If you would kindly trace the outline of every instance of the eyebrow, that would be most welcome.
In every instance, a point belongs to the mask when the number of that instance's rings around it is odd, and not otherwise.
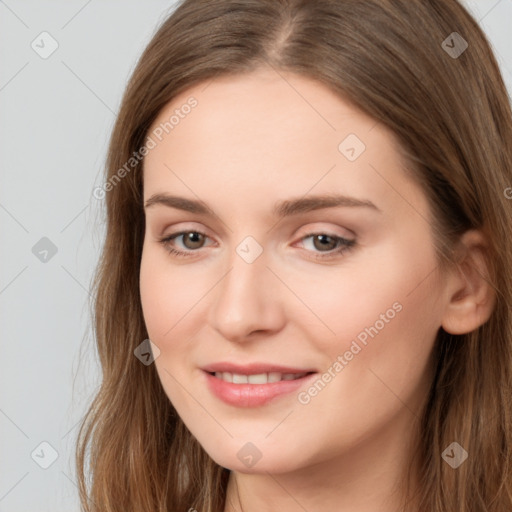
[[[335,195],[329,194],[304,197],[281,201],[276,203],[272,210],[273,215],[277,217],[282,218],[316,210],[337,207],[365,207],[373,210],[377,212],[382,212],[375,204],[370,201],[343,195]],[[156,205],[162,205],[196,214],[203,215],[212,214],[212,210],[203,202],[182,197],[165,194],[154,194],[146,201],[144,209],[147,209]]]

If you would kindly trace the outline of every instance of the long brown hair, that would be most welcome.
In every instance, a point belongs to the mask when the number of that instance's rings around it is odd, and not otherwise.
[[[149,128],[165,104],[192,85],[226,74],[249,72],[263,64],[318,80],[395,133],[415,175],[428,198],[436,220],[436,244],[439,254],[449,260],[453,243],[469,228],[481,229],[488,239],[489,280],[498,297],[491,318],[480,328],[465,335],[451,335],[440,329],[433,351],[435,375],[421,421],[420,444],[414,454],[422,469],[418,501],[423,512],[503,512],[512,508],[512,346],[512,115],[507,91],[489,43],[478,24],[456,0],[184,0],[162,24],[141,57],[127,86],[111,139],[105,174],[106,238],[93,283],[95,336],[102,370],[102,383],[82,423],[77,444],[77,467],[82,510],[89,512],[163,512],[176,511],[223,512],[229,470],[214,463],[185,427],[164,392],[153,365],[145,366],[134,355],[134,350],[147,336],[141,308],[138,282],[145,223],[142,190],[143,158],[126,168],[126,162],[144,146]],[[455,440],[470,454],[456,471],[442,460],[441,453]]]

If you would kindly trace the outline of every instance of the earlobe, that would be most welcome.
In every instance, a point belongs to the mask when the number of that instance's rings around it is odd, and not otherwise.
[[[488,245],[482,232],[475,230],[469,230],[461,238],[459,256],[457,266],[449,271],[447,292],[449,296],[442,322],[443,329],[452,334],[465,334],[475,330],[486,322],[490,317],[494,308],[496,299],[494,283],[491,282],[489,268],[489,258]]]

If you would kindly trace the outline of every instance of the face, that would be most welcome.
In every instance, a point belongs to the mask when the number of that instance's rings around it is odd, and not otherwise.
[[[431,234],[431,215],[424,192],[410,178],[393,134],[316,81],[301,76],[260,69],[250,74],[219,78],[196,86],[175,97],[161,112],[148,133],[153,141],[144,163],[144,191],[146,228],[140,272],[140,289],[144,318],[150,339],[160,351],[154,363],[164,390],[188,429],[218,464],[241,472],[292,471],[352,454],[360,447],[402,436],[411,430],[431,380],[429,358],[442,315],[444,296]]]

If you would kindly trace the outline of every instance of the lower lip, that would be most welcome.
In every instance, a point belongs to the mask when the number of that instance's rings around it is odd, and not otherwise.
[[[280,396],[294,392],[317,374],[313,373],[297,379],[263,384],[235,384],[222,380],[207,372],[204,372],[206,376],[208,386],[212,393],[227,404],[239,407],[255,407],[263,405]]]

